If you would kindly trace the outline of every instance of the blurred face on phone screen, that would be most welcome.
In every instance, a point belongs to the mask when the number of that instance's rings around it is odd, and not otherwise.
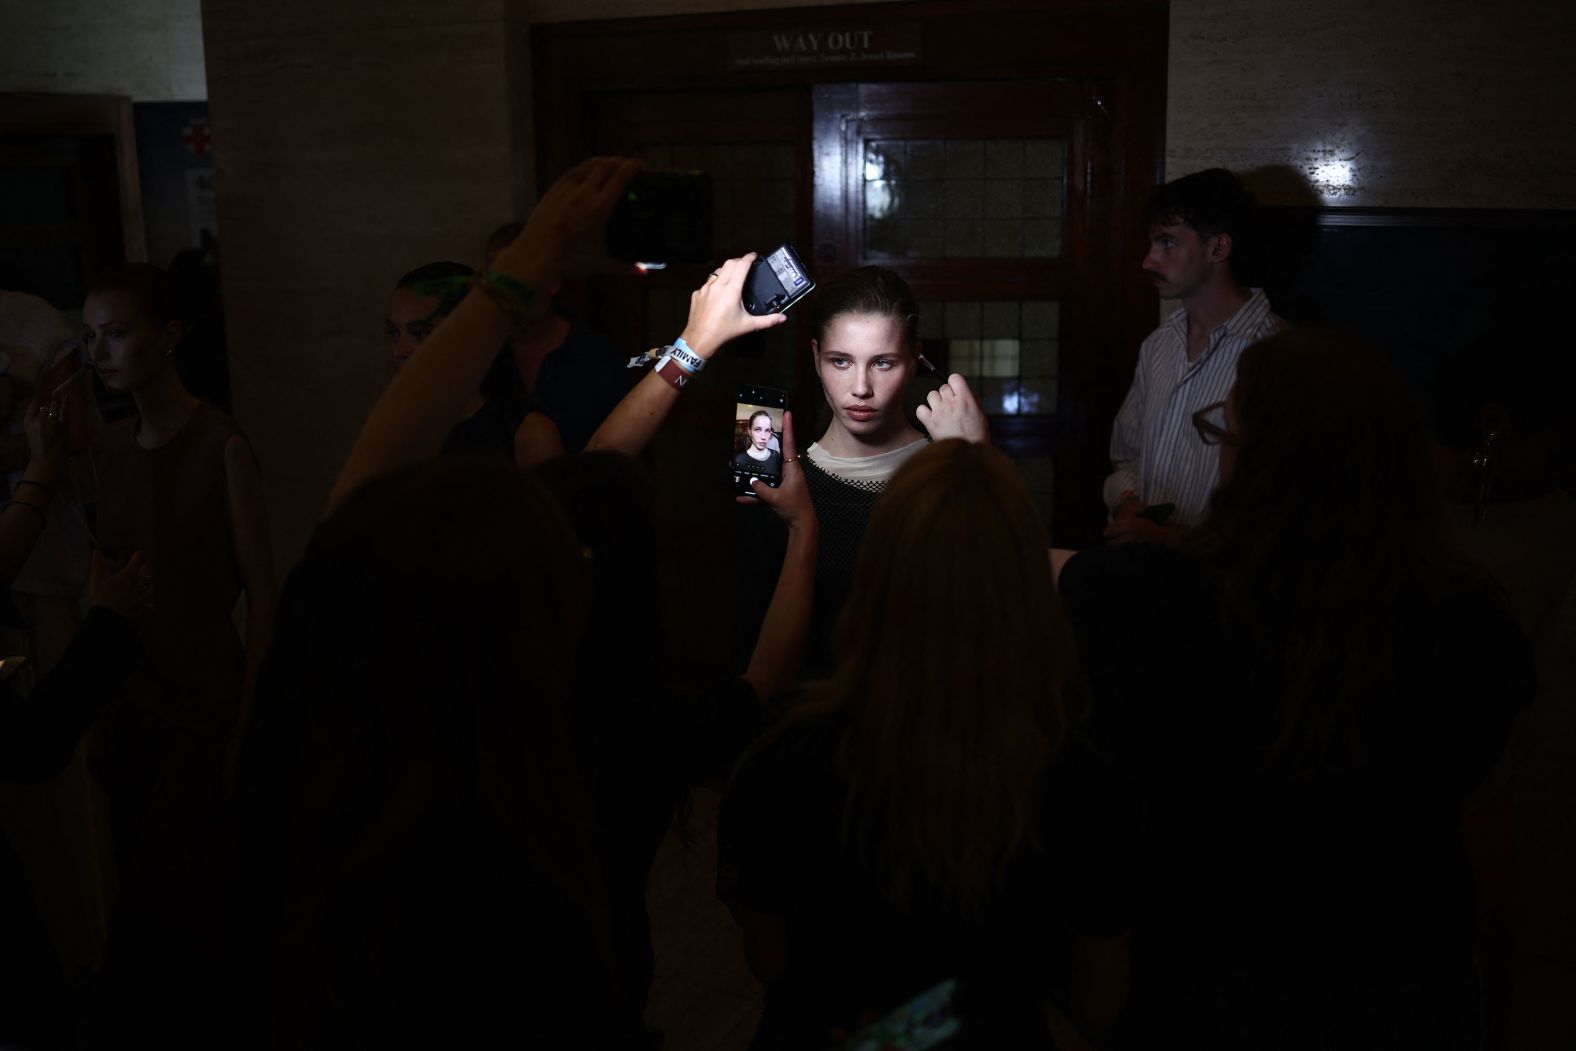
[[[765,413],[757,413],[750,422],[750,436],[753,447],[758,451],[763,451],[767,449],[774,432],[770,416]]]

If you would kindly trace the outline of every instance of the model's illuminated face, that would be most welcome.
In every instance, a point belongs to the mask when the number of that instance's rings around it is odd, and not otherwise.
[[[906,425],[901,393],[917,368],[917,354],[905,341],[903,320],[887,315],[854,313],[838,315],[829,322],[821,339],[812,343],[816,368],[836,423],[851,435],[876,439]]]

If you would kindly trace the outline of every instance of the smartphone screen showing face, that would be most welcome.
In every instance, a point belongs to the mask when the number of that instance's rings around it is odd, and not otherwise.
[[[815,283],[790,245],[783,243],[770,253],[759,257],[753,262],[747,276],[742,297],[746,311],[753,315],[764,315],[784,312],[815,288]]]
[[[889,1051],[927,1051],[958,1045],[953,1039],[963,1031],[954,1003],[957,983],[955,979],[948,979],[895,1008],[885,1016],[859,1030],[841,1045],[841,1051]]]
[[[772,487],[778,486],[782,478],[783,456],[781,445],[781,432],[786,393],[779,389],[764,387],[741,387],[736,399],[731,470],[735,493],[750,494],[750,479],[759,478]]]

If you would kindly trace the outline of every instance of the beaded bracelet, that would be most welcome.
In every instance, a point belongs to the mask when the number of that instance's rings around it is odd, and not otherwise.
[[[513,277],[495,270],[483,270],[475,273],[469,280],[470,286],[482,292],[510,317],[517,326],[528,320],[528,311],[534,296],[533,290]]]

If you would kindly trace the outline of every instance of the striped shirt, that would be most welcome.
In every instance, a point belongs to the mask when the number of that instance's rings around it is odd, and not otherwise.
[[[1135,493],[1146,504],[1174,503],[1176,509],[1169,522],[1187,525],[1202,519],[1219,475],[1218,446],[1204,444],[1191,423],[1195,411],[1225,399],[1235,379],[1237,361],[1243,349],[1285,327],[1272,312],[1262,289],[1253,289],[1250,298],[1231,318],[1210,333],[1206,349],[1195,362],[1187,361],[1188,326],[1186,308],[1175,311],[1142,345],[1133,383],[1114,422],[1110,450],[1113,471],[1104,484],[1104,500],[1113,512],[1127,491]]]

